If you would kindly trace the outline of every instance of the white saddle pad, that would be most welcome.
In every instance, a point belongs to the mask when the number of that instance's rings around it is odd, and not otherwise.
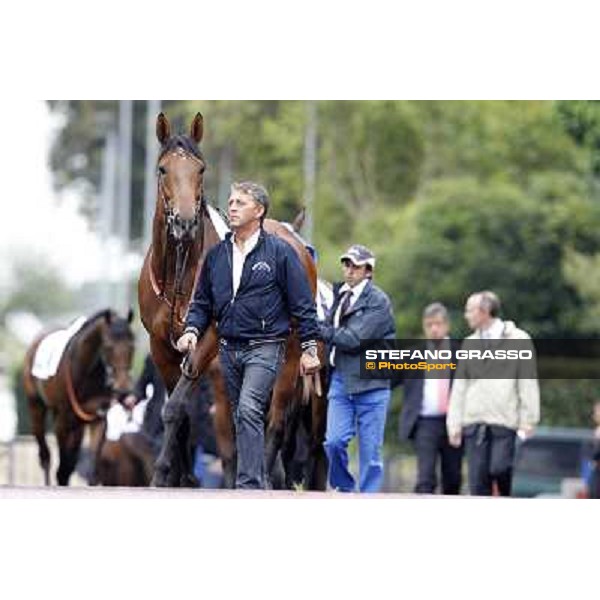
[[[320,321],[324,321],[326,317],[326,313],[331,309],[334,299],[333,291],[331,285],[319,278],[317,281],[317,291],[316,300],[317,316]]]
[[[208,213],[220,239],[223,240],[225,236],[230,230],[219,212],[211,206],[207,204]]]
[[[66,329],[60,330],[47,335],[38,346],[34,357],[32,369],[32,375],[39,379],[47,379],[55,375],[63,353],[69,341],[81,328],[86,321],[85,317],[79,317]]]

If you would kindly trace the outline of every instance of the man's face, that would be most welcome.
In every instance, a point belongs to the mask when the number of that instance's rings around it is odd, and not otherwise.
[[[423,330],[427,339],[432,340],[442,340],[449,334],[449,324],[447,320],[440,315],[434,315],[434,316],[423,318]]]
[[[366,265],[361,266],[357,266],[348,259],[344,259],[342,262],[342,268],[344,280],[350,287],[354,287],[360,283],[366,278],[368,273]]]
[[[477,295],[472,295],[466,302],[464,316],[470,328],[474,331],[481,328],[484,323],[489,319],[489,315],[481,307],[480,297]]]
[[[232,190],[228,203],[228,216],[230,225],[233,230],[239,229],[252,222],[260,219],[264,211],[264,207],[259,203],[254,200],[252,196],[239,190]]]

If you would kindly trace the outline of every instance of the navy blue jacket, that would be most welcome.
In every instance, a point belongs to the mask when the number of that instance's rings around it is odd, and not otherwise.
[[[423,371],[418,371],[415,377],[407,377],[397,382],[404,385],[404,395],[399,422],[399,435],[401,440],[409,440],[414,438],[418,421],[422,408],[424,388],[424,380]],[[450,346],[453,352],[461,348],[461,343],[457,340],[450,338]],[[452,385],[454,377],[455,371],[450,371],[450,385]]]
[[[319,338],[316,309],[307,276],[298,256],[290,244],[261,229],[256,245],[246,257],[237,294],[234,299],[232,275],[233,253],[231,234],[209,251],[202,268],[199,281],[186,318],[186,329],[194,328],[200,338],[214,318],[217,323],[217,330],[220,337],[240,341],[287,337],[290,331],[290,317],[297,318],[300,340],[304,345]]]
[[[370,280],[354,304],[342,318],[338,328],[333,327],[333,320],[341,299],[339,292],[341,286],[336,285],[334,289],[334,302],[326,323],[321,325],[322,338],[330,347],[335,346],[335,371],[342,375],[347,394],[353,394],[360,393],[374,389],[390,388],[390,381],[381,379],[360,379],[360,363],[361,359],[360,350],[361,340],[372,339],[393,339],[395,335],[395,325],[391,302],[387,295]]]

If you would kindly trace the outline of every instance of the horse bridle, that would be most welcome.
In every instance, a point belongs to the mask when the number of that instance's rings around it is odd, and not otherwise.
[[[199,226],[200,245],[199,256],[203,254],[204,240],[204,221],[202,217],[202,212],[206,204],[205,196],[203,191],[195,201],[194,216],[192,220],[185,221],[175,212],[166,195],[161,181],[164,175],[159,166],[158,171],[158,195],[162,199],[165,218],[165,233],[167,249],[165,248],[162,269],[162,289],[159,289],[159,297],[170,305],[169,330],[169,337],[172,347],[177,351],[177,346],[173,334],[173,327],[178,297],[184,296],[183,287],[183,281],[191,248],[195,239],[194,230]],[[175,240],[176,262],[175,266],[174,297],[172,302],[168,302],[166,295],[166,290],[168,246],[171,238]],[[203,163],[197,157],[181,148],[177,148],[173,153],[186,159],[190,159],[199,163]],[[182,235],[176,236],[176,228],[182,228],[180,234],[190,233],[189,236]]]

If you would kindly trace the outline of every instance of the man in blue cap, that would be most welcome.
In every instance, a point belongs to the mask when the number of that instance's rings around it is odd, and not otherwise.
[[[333,306],[328,321],[321,326],[321,335],[330,348],[331,380],[328,396],[328,409],[325,447],[329,461],[329,483],[334,489],[347,492],[355,491],[356,483],[348,468],[348,444],[353,437],[358,436],[359,460],[359,476],[358,489],[362,492],[376,492],[380,490],[383,480],[383,463],[381,451],[383,443],[386,418],[391,394],[389,380],[360,379],[360,344],[362,339],[390,339],[395,337],[395,326],[391,303],[388,297],[372,280],[375,264],[375,256],[367,247],[355,243],[341,257],[344,283],[336,288]]]

